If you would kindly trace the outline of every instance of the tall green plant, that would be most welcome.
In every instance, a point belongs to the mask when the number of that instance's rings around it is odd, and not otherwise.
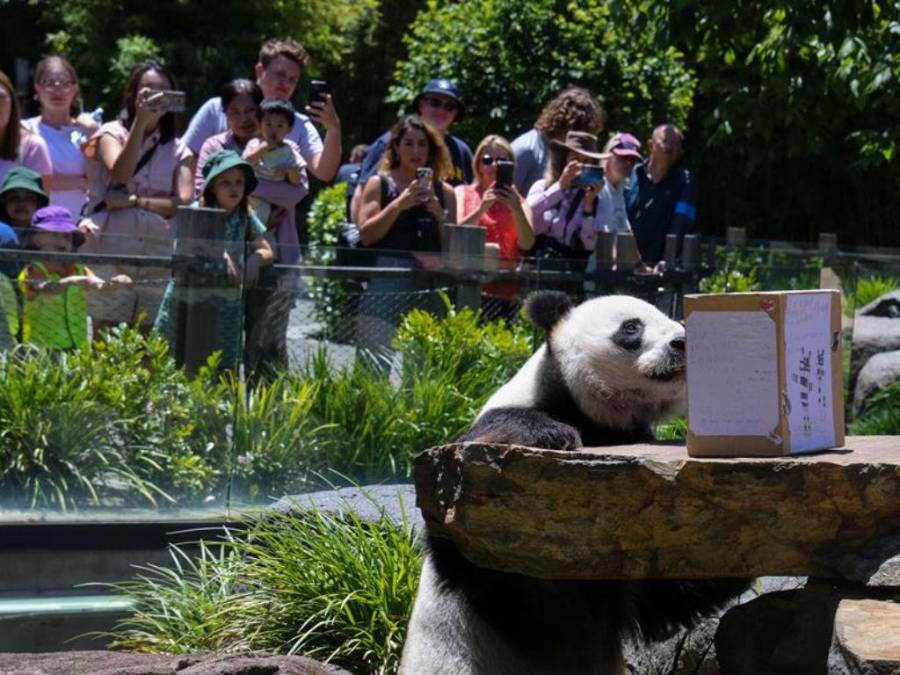
[[[113,634],[112,647],[147,652],[187,653],[198,651],[263,651],[307,655],[344,666],[357,673],[396,673],[421,569],[421,552],[404,514],[400,522],[393,521],[383,512],[373,521],[363,521],[352,513],[327,513],[299,502],[290,513],[267,513],[244,530],[232,532],[222,545],[202,544],[199,557],[192,558],[178,548],[172,548],[173,567],[143,566],[134,580],[113,585],[114,589],[135,599],[135,614],[119,623]]]
[[[858,279],[850,295],[846,300],[845,311],[850,317],[856,311],[884,295],[900,288],[900,281],[896,277],[876,275]]]
[[[98,400],[72,358],[66,354],[55,355],[37,349],[24,348],[0,355],[0,470],[0,500],[7,506],[69,510],[80,506],[115,505],[131,505],[142,502],[154,504],[165,494],[159,487],[141,476],[129,462],[130,448],[123,441],[123,431],[129,422]]]

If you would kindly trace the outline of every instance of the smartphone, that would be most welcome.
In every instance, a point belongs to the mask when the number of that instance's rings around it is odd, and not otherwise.
[[[593,164],[582,164],[582,169],[580,174],[572,183],[572,187],[583,188],[592,185],[598,185],[602,183],[604,179],[604,174],[602,166]]]
[[[433,181],[433,171],[431,167],[421,167],[416,170],[416,177],[417,181],[422,187],[429,188]]]
[[[173,90],[165,90],[161,92],[163,94],[162,101],[163,106],[166,112],[183,112],[185,109],[185,105],[186,97],[185,92]]]
[[[310,83],[310,90],[309,99],[310,103],[318,102],[325,103],[327,95],[330,93],[329,86],[326,80],[312,80]]]
[[[510,188],[513,182],[514,164],[512,161],[506,160],[496,160],[496,173],[495,186],[499,188]]]

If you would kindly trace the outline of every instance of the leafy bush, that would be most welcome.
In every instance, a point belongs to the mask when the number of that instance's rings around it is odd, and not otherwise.
[[[341,229],[346,220],[347,183],[340,183],[320,190],[310,209],[308,220],[309,226],[309,258],[314,264],[326,265],[338,262],[336,249],[339,245]],[[352,298],[346,280],[330,278],[314,278],[309,283],[309,294],[313,302],[315,318],[324,325],[325,335],[333,339],[341,337],[341,327],[347,325]]]
[[[66,510],[80,506],[107,503],[132,504],[142,499],[154,503],[159,490],[142,479],[128,461],[130,448],[123,440],[123,429],[128,423],[96,399],[88,383],[68,355],[55,355],[26,348],[0,356],[0,462],[0,484],[5,504],[21,508],[52,507]]]
[[[735,248],[717,245],[711,262],[715,272],[700,281],[700,290],[705,293],[742,292],[817,289],[819,285],[820,270],[823,263],[821,258],[791,255],[783,251],[773,251],[762,248]]]
[[[393,523],[384,513],[375,521],[362,521],[352,514],[329,514],[310,507],[287,514],[273,513],[261,517],[245,530],[231,533],[223,545],[202,544],[199,558],[193,559],[175,546],[171,552],[175,567],[142,566],[136,579],[112,586],[136,600],[136,612],[116,626],[111,647],[146,652],[188,653],[198,651],[261,651],[307,655],[340,665],[358,673],[391,673],[396,672],[421,568],[421,554],[408,522]]]
[[[108,332],[103,340],[76,352],[53,355],[29,347],[0,357],[0,498],[5,506],[67,508],[100,506],[224,504],[229,498],[254,502],[320,485],[322,475],[332,471],[366,482],[409,477],[411,458],[426,447],[447,442],[461,434],[489,394],[512,374],[531,352],[531,341],[523,328],[506,329],[501,322],[481,324],[477,312],[450,310],[443,320],[420,311],[409,314],[402,326],[395,345],[402,358],[399,387],[369,358],[359,358],[349,366],[336,370],[320,350],[300,373],[282,373],[250,390],[232,375],[220,376],[215,355],[192,379],[174,364],[164,339],[121,326]]]
[[[464,431],[488,396],[517,370],[532,352],[532,343],[522,327],[507,329],[501,321],[480,325],[478,313],[468,309],[455,311],[448,304],[447,316],[439,319],[426,312],[415,310],[407,315],[401,325],[394,345],[401,355],[400,386],[395,386],[381,367],[368,358],[357,358],[349,368],[335,370],[322,351],[310,361],[299,379],[315,383],[318,389],[310,415],[317,425],[327,428],[328,442],[319,458],[323,465],[362,482],[410,475],[412,458],[426,447],[449,442]]]

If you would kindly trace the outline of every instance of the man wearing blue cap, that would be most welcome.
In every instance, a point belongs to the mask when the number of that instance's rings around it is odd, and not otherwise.
[[[412,107],[420,117],[440,134],[448,148],[452,164],[447,182],[452,185],[471,183],[473,179],[472,170],[473,156],[470,148],[463,140],[448,133],[449,126],[463,117],[464,109],[456,88],[449,80],[439,78],[430,80],[425,87],[414,99]],[[368,153],[362,163],[356,189],[353,195],[351,206],[351,221],[356,222],[362,194],[362,188],[370,177],[377,171],[383,158],[390,134],[388,130],[370,145]]]

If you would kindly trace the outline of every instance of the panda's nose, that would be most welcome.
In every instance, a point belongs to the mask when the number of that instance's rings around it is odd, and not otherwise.
[[[672,349],[679,352],[684,352],[685,348],[685,341],[684,337],[679,337],[671,340],[669,344]]]

